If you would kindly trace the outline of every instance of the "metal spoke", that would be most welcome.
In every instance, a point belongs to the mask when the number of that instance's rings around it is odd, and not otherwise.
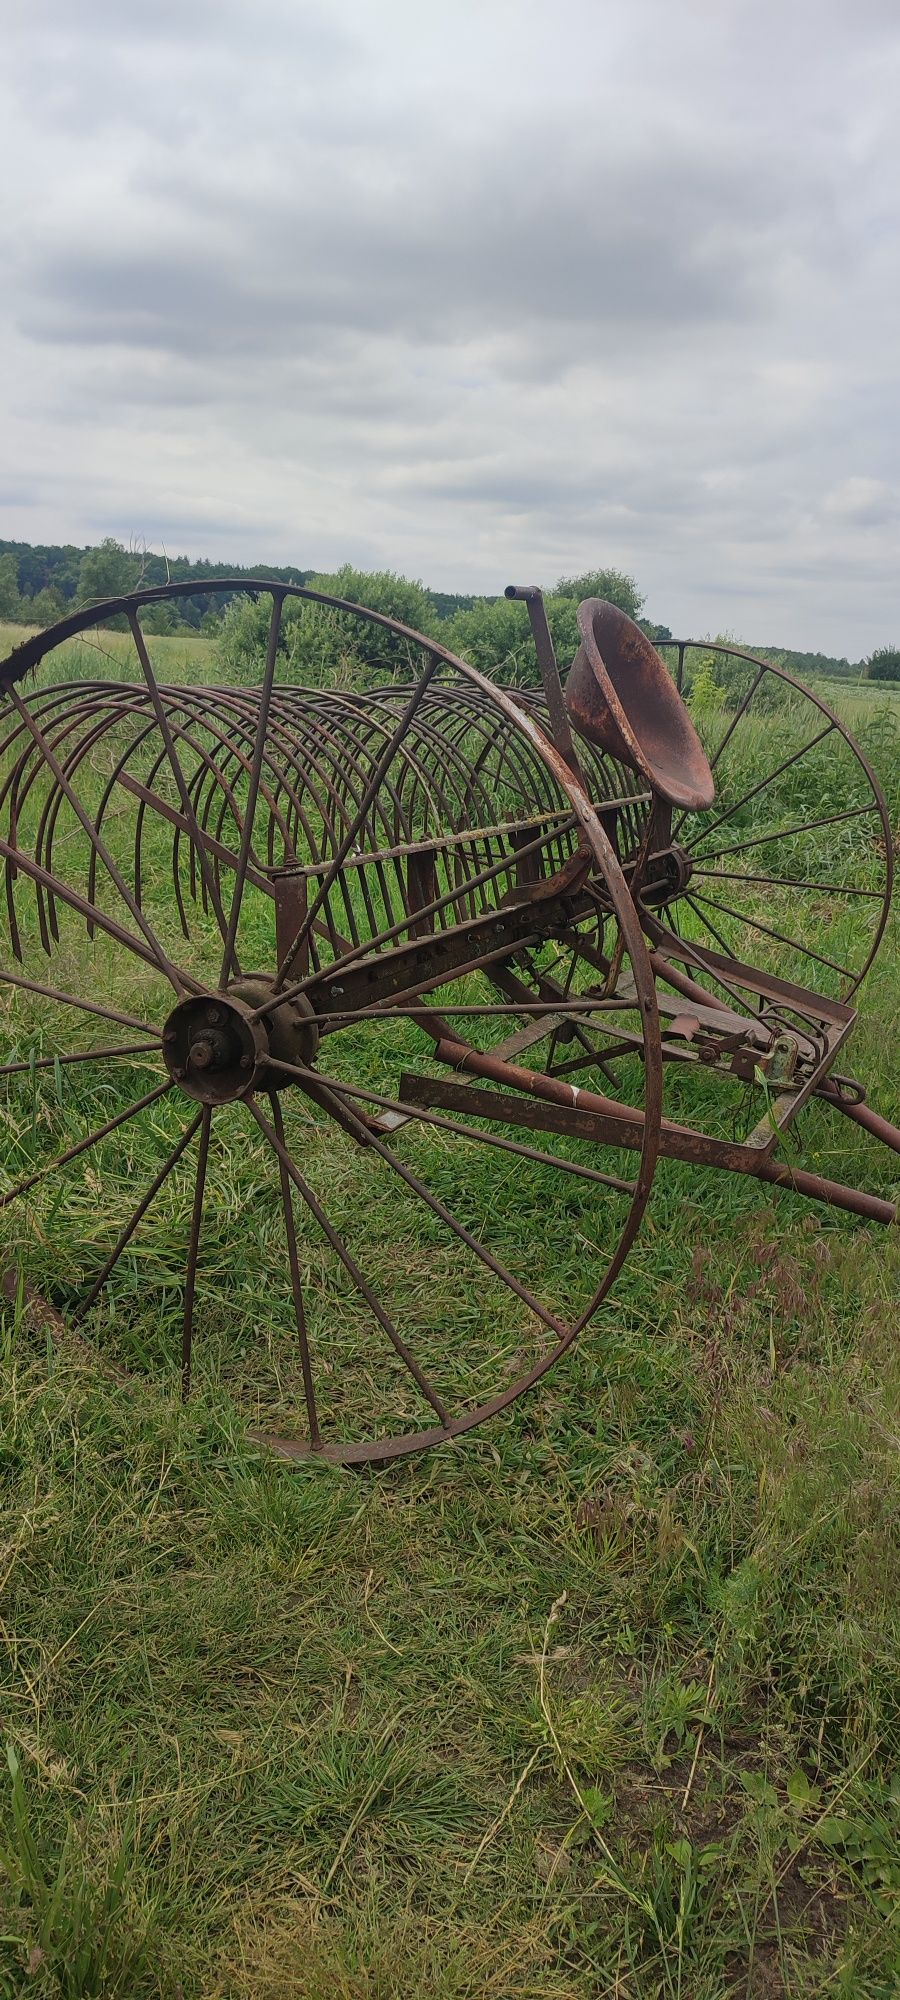
[[[853,978],[851,969],[814,950],[811,946],[789,937],[766,925],[756,918],[735,910],[698,891],[697,901],[717,910],[741,924],[754,929],[793,950],[799,951],[803,955],[843,976]],[[704,919],[709,928],[713,928],[708,919]]]
[[[564,979],[561,997],[567,1004],[570,1000],[572,983],[578,963],[578,954],[573,950],[570,955],[569,963]],[[548,1072],[552,1070],[559,1039],[559,1024],[553,1029],[547,1054],[546,1065]],[[549,981],[550,973],[545,971],[543,976],[545,981]],[[554,981],[554,986],[559,982]]]
[[[186,1401],[190,1393],[195,1290],[212,1118],[212,1107],[205,1105],[200,1115],[201,1130],[194,1193],[187,1265],[186,1269],[181,1352],[181,1379],[182,1399]]]
[[[238,860],[219,983],[220,991],[226,987],[234,957],[234,951],[248,866],[250,861],[257,803],[264,758],[284,594],[274,589],[264,672],[260,693],[256,732]]]
[[[881,815],[878,803],[874,800],[869,804],[784,828],[769,831],[728,847],[695,854],[695,861],[705,861],[725,858],[742,853],[754,847],[782,841],[792,837],[875,813],[880,819]],[[704,829],[697,838],[702,838],[709,829]]]
[[[724,751],[734,732],[753,699],[758,688],[768,669],[763,663],[759,668],[751,683],[749,688],[741,700],[714,754],[709,760],[711,770],[715,771]]]
[[[113,883],[149,946],[158,969],[165,975],[177,993],[184,994],[186,987],[178,968],[169,958],[91,819],[78,797],[47,739],[34,720],[15,687],[11,686],[7,691],[10,698],[30,732],[35,743],[76,815],[94,850],[102,861]]]
[[[730,959],[732,955],[731,948],[726,940],[710,918],[704,913],[695,899],[688,894],[685,899],[699,921],[714,938],[725,956]],[[717,983],[727,992],[743,1004],[742,997],[739,990],[720,978]]]
[[[283,1158],[279,1153],[278,1158],[284,1220],[295,1315],[311,1447],[316,1448],[321,1441],[314,1387],[293,1211],[293,1198],[290,1178]],[[272,1090],[270,1097],[273,1125],[279,1145],[286,1151],[283,1115],[277,1093]]]
[[[750,704],[767,670],[766,665],[761,665],[746,694],[742,699],[723,736],[714,755],[709,759],[710,769],[714,773],[726,747],[739,723]],[[672,838],[677,840],[681,827],[689,816],[688,812],[682,812],[674,823],[672,829]]]
[[[855,897],[882,902],[884,893],[874,890],[868,890],[849,885],[826,882],[815,882],[798,878],[748,874],[741,871],[716,870],[693,866],[691,872],[691,879],[699,877],[715,880],[732,881],[754,885],[796,889],[820,893]]]
[[[465,1246],[545,1324],[560,1335],[565,1327],[557,1316],[547,1311],[527,1288],[508,1272],[478,1240],[425,1185],[416,1175],[412,1173],[340,1099],[340,1085],[335,1092],[323,1085],[317,1072],[309,1071],[304,1083],[304,1090],[325,1109],[335,1111],[335,1098],[344,1117],[339,1122],[348,1120],[361,1144],[375,1151]]]
[[[11,1189],[0,1195],[0,1210],[25,1193],[39,1181],[55,1171],[59,1170],[103,1140],[123,1124],[157,1101],[175,1087],[167,1077],[160,1085],[69,1149],[55,1160],[48,1163]]]
[[[344,1095],[415,1122],[428,1124],[468,1140],[527,1159],[531,1163],[549,1167],[610,1188],[615,1192],[634,1195],[636,1183],[506,1138],[494,1133],[489,1133],[418,1104],[391,1098],[381,1093],[315,1072],[305,1071],[300,1067],[273,1060],[268,1065],[280,1074],[291,1075],[299,1081],[311,1074],[337,1095]]]
[[[102,1048],[53,1056],[22,1060],[0,1065],[0,1076],[30,1073],[78,1064],[103,1061],[111,1059],[150,1055],[153,1051],[152,1044],[135,1044],[128,1046]]]
[[[226,921],[215,875],[211,868],[205,842],[202,838],[155,674],[138,620],[136,611],[129,612],[129,622],[136,649],[153,706],[158,726],[178,792],[188,832],[196,851],[204,883],[215,913],[223,940],[226,935]]]
[[[638,1004],[635,996],[586,994],[558,1000],[552,997],[531,1002],[515,1000],[494,1003],[458,1003],[445,999],[442,1004],[446,1015],[505,1020],[522,1015],[545,1016],[569,1016],[576,1020],[607,1011],[618,1012]],[[434,1008],[413,1004],[400,1005],[386,1000],[342,1014],[337,1012],[313,1013],[310,1019],[331,1029],[364,1020],[378,1021],[417,1018],[434,1020]],[[457,976],[453,968],[444,977],[446,984]]]
[[[156,1196],[199,1128],[204,1113],[199,1112],[168,1156],[130,1217],[85,1299],[76,1308],[74,1317],[78,1318],[87,1313],[95,1301],[127,1245]]]
[[[705,838],[733,817],[742,808],[770,786],[781,775],[801,760],[830,734],[834,731],[837,725],[830,719],[821,730],[797,751],[787,758],[773,771],[736,801],[732,802],[719,817],[703,826],[698,833],[698,838]]]
[[[11,985],[63,1005],[70,1006],[112,1022],[144,1033],[150,1041],[161,1041],[161,1035],[159,1030],[141,1023],[136,1017],[110,1008],[97,1002],[81,998],[5,970],[0,970],[0,983]]]
[[[737,1010],[742,1016],[746,1016],[746,993],[737,985],[726,978],[721,969],[711,964],[701,946],[679,933],[677,940],[682,955],[735,1002]],[[665,927],[655,922],[649,923],[646,911],[644,921],[654,945],[650,953],[651,968],[657,977],[661,977],[678,992],[684,990],[665,956],[668,938],[673,934],[666,932]],[[687,893],[684,899],[705,929],[713,934],[722,945],[727,961],[732,963],[732,955],[729,948],[718,935],[710,921],[691,899]]]
[[[265,1118],[254,1098],[243,1100],[278,1157],[355,1286],[430,1405],[446,1428],[452,1420],[444,1405],[392,1323],[387,1314],[319,1203],[311,1188],[300,1173],[269,1121]]]

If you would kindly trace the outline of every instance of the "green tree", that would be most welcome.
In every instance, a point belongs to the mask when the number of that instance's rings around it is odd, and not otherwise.
[[[169,635],[179,628],[178,600],[148,605],[141,614],[141,624],[144,631],[151,635]]]
[[[865,677],[872,680],[887,681],[900,681],[900,646],[885,646],[874,651],[865,664]]]
[[[22,616],[21,602],[19,592],[19,569],[17,557],[12,552],[0,556],[0,619],[16,620]]]
[[[606,568],[576,576],[560,578],[555,585],[554,596],[574,599],[578,602],[590,597],[597,597],[612,603],[634,620],[638,620],[645,601],[632,576],[614,568]]]
[[[107,537],[97,546],[86,550],[79,567],[76,602],[79,607],[124,595],[136,587],[139,568],[138,561],[115,538]]]
[[[521,601],[503,598],[495,600],[482,599],[444,622],[440,635],[443,643],[489,677],[504,685],[529,687],[538,685],[540,677],[527,608]],[[577,623],[578,598],[551,593],[543,599],[560,671],[564,677],[581,643]]]
[[[60,590],[51,585],[43,588],[31,598],[22,601],[22,616],[28,622],[43,629],[55,623],[64,616],[68,607]]]

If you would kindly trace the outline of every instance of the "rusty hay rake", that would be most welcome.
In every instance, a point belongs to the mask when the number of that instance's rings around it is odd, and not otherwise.
[[[23,1164],[3,1193],[7,1262],[35,1266],[97,1337],[149,1309],[179,1341],[183,1391],[190,1389],[195,1331],[227,1327],[254,1275],[259,1364],[269,1387],[256,1400],[268,1441],[287,1456],[378,1461],[455,1437],[507,1407],[565,1352],[605,1300],[640,1227],[660,1156],[749,1176],[888,1224],[893,1203],[799,1168],[778,1147],[813,1098],[900,1151],[900,1130],[868,1107],[862,1086],[837,1068],[857,1016],[853,999],[882,938],[891,895],[892,833],[877,778],[837,715],[778,666],[722,646],[715,702],[687,709],[680,690],[707,646],[671,645],[666,663],[627,616],[595,598],[578,607],[579,650],[562,683],[539,591],[524,588],[541,677],[527,692],[501,689],[436,642],[372,611],[302,588],[218,579],[203,591],[270,593],[272,608],[259,686],[163,685],[141,612],[199,588],[176,584],[82,610],[21,645],[1,664],[0,853],[6,882],[2,982],[12,1043],[2,1070]],[[349,621],[392,651],[398,677],[362,691],[298,686],[314,621]],[[113,618],[129,626],[134,679],[53,680],[57,650],[74,639],[100,646]],[[239,1201],[221,1202],[220,1149],[253,1181]],[[233,1299],[206,1255],[211,1236],[231,1266]],[[60,1149],[60,1105],[84,1130]],[[153,1224],[163,1215],[166,1242],[153,1266]],[[175,1224],[184,1260],[172,1266]]]

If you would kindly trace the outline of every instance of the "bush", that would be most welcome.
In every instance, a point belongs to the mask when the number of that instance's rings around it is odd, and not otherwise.
[[[704,651],[689,647],[686,654],[683,692],[690,708],[704,704],[707,711],[714,706],[712,688],[719,689],[719,705],[732,712],[738,708],[756,676],[757,666],[735,653]],[[794,689],[777,674],[765,674],[753,698],[753,714],[788,708],[794,699]],[[729,635],[718,635],[716,643],[727,647],[734,642]],[[695,697],[694,688],[699,679],[701,683],[700,695]]]
[[[379,611],[436,640],[498,683],[515,686],[537,686],[539,673],[526,605],[517,600],[482,598],[442,619],[431,593],[421,584],[387,571],[366,573],[346,565],[333,574],[310,576],[309,587]],[[287,600],[284,607],[279,646],[282,657],[282,677],[300,685],[361,687],[390,678],[408,678],[418,670],[416,653],[403,638],[351,616],[302,600]],[[643,602],[631,578],[609,569],[566,580],[543,600],[561,672],[564,676],[581,643],[576,620],[578,604],[585,596],[602,595],[634,617]],[[272,601],[267,597],[234,599],[225,613],[218,637],[217,657],[230,678],[245,682],[258,680],[264,660]]]
[[[421,669],[418,651],[396,634],[354,616],[301,600],[296,602],[296,617],[290,621],[287,650],[293,677],[305,684],[314,686],[338,684],[360,686],[388,678],[407,678]],[[311,576],[308,586],[379,612],[429,636],[437,636],[440,624],[432,598],[423,584],[386,571],[366,573],[345,565],[335,573]]]
[[[886,681],[900,681],[900,646],[885,646],[873,652],[865,664],[864,672],[867,679]]]
[[[503,599],[479,600],[470,611],[459,611],[443,625],[441,636],[448,648],[500,684],[516,686],[535,686],[539,681],[539,672],[527,608],[521,601]],[[552,593],[543,600],[561,672],[564,676],[581,642],[577,626],[577,599]]]
[[[388,678],[406,678],[417,670],[417,652],[398,635],[354,616],[295,597],[284,602],[279,641],[283,679],[307,686],[361,686]],[[346,565],[336,573],[310,577],[309,587],[383,613],[431,637],[440,628],[433,603],[424,585],[388,572],[363,573]],[[233,598],[222,620],[217,643],[217,659],[231,678],[245,682],[258,680],[263,668],[271,613],[271,598]]]

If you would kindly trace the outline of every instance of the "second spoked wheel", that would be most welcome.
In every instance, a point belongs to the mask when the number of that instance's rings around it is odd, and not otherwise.
[[[598,817],[543,737],[501,693],[432,642],[354,607],[282,589],[274,595],[261,686],[213,690],[162,684],[136,599],[80,615],[83,635],[122,612],[131,625],[125,681],[74,680],[54,685],[57,648],[86,642],[64,626],[5,663],[0,823],[8,915],[2,973],[7,1044],[3,1248],[110,1359],[155,1373],[176,1362],[185,1385],[220,1377],[237,1394],[256,1428],[293,1453],[375,1461],[459,1434],[510,1403],[549,1368],[598,1310],[635,1236],[651,1186],[659,1131],[661,1068],[652,974],[629,893]],[[636,1150],[600,1145],[527,1120],[528,1091],[502,1087],[491,1110],[438,1109],[438,1083],[462,1067],[447,1051],[472,1049],[544,1074],[554,1046],[604,1000],[559,981],[574,924],[614,974],[608,1005],[643,1044],[616,1072],[620,1097],[644,1118]],[[311,617],[359,619],[402,646],[405,684],[360,696],[302,689],[303,645],[283,649],[285,602],[296,596]]]
[[[701,953],[733,956],[784,979],[844,1001],[852,999],[874,960],[890,911],[894,866],[892,829],[885,799],[867,754],[829,703],[781,667],[727,643],[670,643],[662,648],[668,667],[686,694],[715,779],[717,797],[708,811],[674,814],[671,837],[683,847],[690,873],[683,893],[668,906],[665,921]]]

